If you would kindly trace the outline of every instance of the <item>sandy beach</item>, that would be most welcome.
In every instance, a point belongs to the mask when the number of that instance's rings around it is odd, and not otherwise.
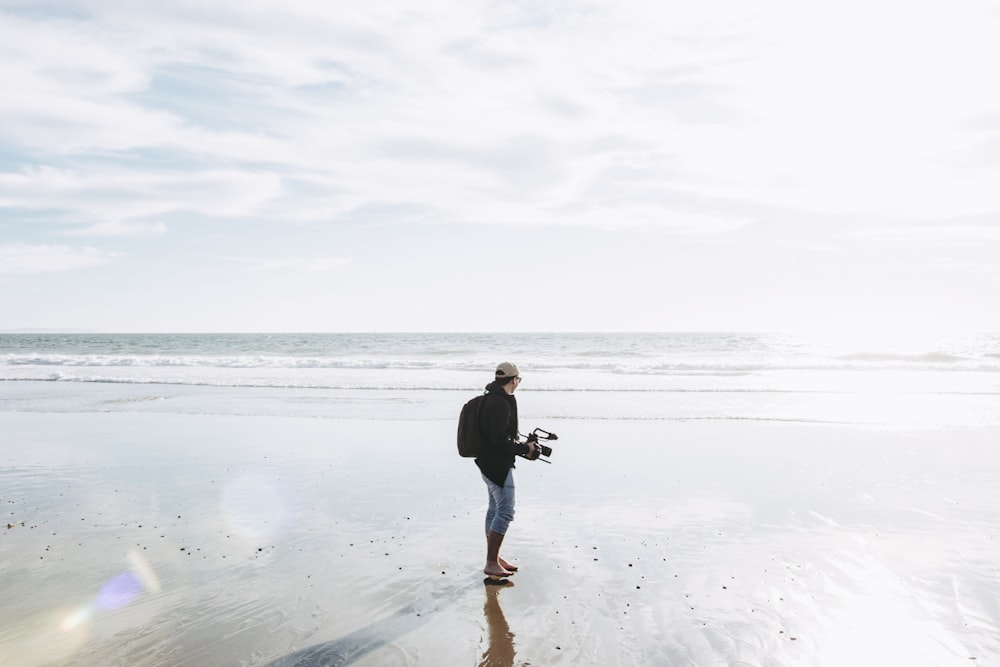
[[[544,425],[560,435],[552,465],[522,461],[517,468],[519,507],[503,553],[522,567],[509,588],[485,587],[482,582],[484,489],[473,463],[455,455],[452,420],[388,421],[189,414],[2,412],[0,422],[5,442],[0,480],[4,522],[0,543],[5,603],[0,614],[0,663],[15,665],[802,665],[990,665],[1000,660],[999,490],[995,429],[906,429],[747,421],[564,421]]]

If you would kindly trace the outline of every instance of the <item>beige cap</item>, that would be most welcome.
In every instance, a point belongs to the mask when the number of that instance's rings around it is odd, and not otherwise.
[[[504,362],[499,364],[496,370],[496,379],[519,376],[518,368],[512,363],[508,362]]]

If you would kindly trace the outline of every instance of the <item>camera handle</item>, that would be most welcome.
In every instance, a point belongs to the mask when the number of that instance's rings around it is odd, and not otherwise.
[[[517,454],[523,459],[527,459],[530,461],[540,461],[543,463],[547,463],[552,466],[552,462],[547,459],[543,459],[541,454],[539,454],[537,459],[530,459],[523,454]]]
[[[540,461],[551,465],[551,461],[547,460],[549,459],[542,458],[540,454],[539,457],[535,459],[531,459],[527,457],[528,456],[521,454],[516,455],[519,456],[526,459],[526,460],[533,461]]]

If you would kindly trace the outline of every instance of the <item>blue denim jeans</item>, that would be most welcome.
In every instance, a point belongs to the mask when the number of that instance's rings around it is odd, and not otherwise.
[[[515,486],[512,468],[508,473],[503,487],[499,486],[483,475],[483,479],[487,485],[489,496],[489,504],[485,521],[485,531],[487,535],[492,531],[501,534],[505,534],[510,523],[514,519],[515,495]]]

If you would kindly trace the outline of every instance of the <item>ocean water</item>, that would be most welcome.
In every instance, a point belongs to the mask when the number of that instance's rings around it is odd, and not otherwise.
[[[498,361],[509,360],[518,364],[525,379],[520,390],[522,415],[532,419],[764,420],[869,424],[893,427],[1000,426],[1000,334],[927,335],[915,334],[808,335],[785,333],[707,333],[368,334],[0,334],[0,410],[74,412],[132,411],[406,420],[453,419],[459,405],[485,385]]]

